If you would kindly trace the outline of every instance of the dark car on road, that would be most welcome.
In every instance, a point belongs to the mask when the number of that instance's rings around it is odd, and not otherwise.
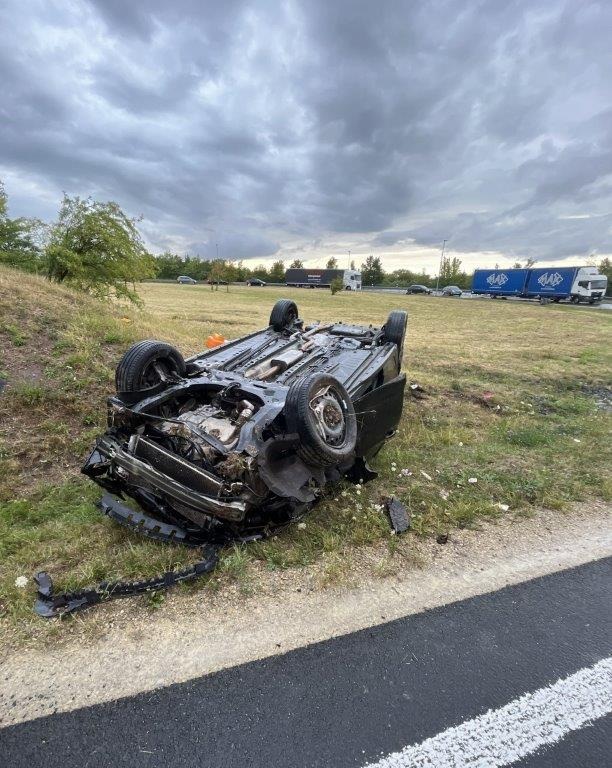
[[[442,296],[459,297],[462,295],[462,290],[458,286],[451,285],[445,286],[442,290]]]
[[[432,290],[426,286],[418,284],[413,284],[408,287],[405,294],[431,294]]]
[[[197,284],[197,281],[189,276],[182,275],[178,277],[177,278],[177,282],[180,284]]]
[[[258,278],[251,278],[246,281],[247,286],[258,287],[262,287],[266,286],[266,282],[265,281]]]
[[[125,353],[116,370],[116,394],[108,399],[108,429],[98,440],[82,471],[108,492],[101,504],[106,514],[134,528],[135,513],[119,500],[129,496],[145,512],[148,529],[165,530],[174,525],[184,530],[208,533],[220,526],[247,533],[296,519],[321,497],[324,487],[344,475],[364,481],[375,475],[366,463],[393,436],[401,417],[406,376],[401,371],[407,316],[402,310],[392,311],[381,327],[334,323],[303,323],[293,300],[281,299],[273,306],[268,327],[185,359],[177,349],[164,341],[147,340],[136,343]]]

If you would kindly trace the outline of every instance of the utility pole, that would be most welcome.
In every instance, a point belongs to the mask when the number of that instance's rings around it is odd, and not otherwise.
[[[442,247],[441,254],[440,264],[437,277],[436,286],[436,293],[437,293],[439,289],[439,285],[440,275],[442,269],[444,257],[445,245],[447,241],[448,240],[444,239]]]
[[[215,243],[216,249],[216,258],[218,261],[219,256],[218,247],[218,243]]]
[[[348,253],[348,267],[350,270],[351,260],[351,252],[349,248]]]

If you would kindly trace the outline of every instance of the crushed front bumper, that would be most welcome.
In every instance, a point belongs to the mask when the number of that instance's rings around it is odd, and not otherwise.
[[[81,471],[107,489],[110,484],[103,479],[107,478],[120,486],[142,487],[157,495],[161,495],[196,512],[233,522],[243,522],[247,511],[247,503],[241,500],[221,498],[226,488],[225,483],[214,475],[167,451],[146,438],[136,436],[133,446],[134,454],[125,450],[118,441],[108,434],[97,439],[95,448]]]

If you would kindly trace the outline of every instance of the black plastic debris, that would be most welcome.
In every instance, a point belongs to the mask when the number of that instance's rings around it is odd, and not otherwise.
[[[46,571],[39,572],[34,578],[38,591],[34,610],[40,616],[47,618],[66,615],[109,600],[166,589],[181,582],[191,580],[212,571],[218,563],[218,551],[216,547],[207,545],[202,548],[202,560],[183,569],[167,572],[157,577],[136,582],[104,582],[96,587],[67,593],[54,593],[52,579]]]
[[[414,382],[409,385],[408,393],[414,398],[417,399],[424,399],[428,396],[425,390],[422,386],[415,382]]]
[[[442,533],[437,536],[436,541],[438,544],[443,545],[447,543],[449,539],[449,537],[448,533]]]
[[[391,525],[395,533],[402,533],[406,531],[410,528],[410,517],[407,508],[399,500],[394,497],[389,497],[384,500],[384,505],[390,519]]]

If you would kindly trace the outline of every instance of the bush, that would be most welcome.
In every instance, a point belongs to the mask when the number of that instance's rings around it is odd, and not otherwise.
[[[338,276],[331,281],[330,286],[331,291],[332,295],[333,295],[343,290],[343,282]]]

